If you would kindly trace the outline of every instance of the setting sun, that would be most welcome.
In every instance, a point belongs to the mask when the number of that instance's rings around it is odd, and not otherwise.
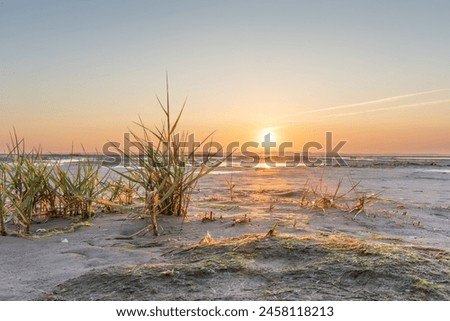
[[[0,311],[3,320],[16,320],[19,305],[21,319],[100,319],[131,316],[163,318],[214,318],[332,317],[334,307],[336,320],[439,319],[448,314],[450,249],[450,1],[388,1],[228,0],[216,1],[194,0],[82,0],[0,0]],[[86,300],[112,302],[108,305],[86,304]],[[41,304],[45,301],[67,301],[68,305]],[[415,304],[421,300],[442,305]]]
[[[257,142],[260,143],[265,141],[266,140],[267,140],[266,136],[269,135],[270,141],[279,143],[277,140],[276,130],[273,128],[265,128],[258,131],[258,138]]]

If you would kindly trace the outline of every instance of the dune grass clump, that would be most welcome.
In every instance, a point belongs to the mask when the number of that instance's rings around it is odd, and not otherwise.
[[[4,184],[3,183],[6,196],[5,203],[8,201],[13,209],[13,219],[18,228],[18,231],[29,235],[31,222],[34,214],[37,210],[43,208],[43,204],[47,202],[49,196],[52,192],[52,188],[49,183],[49,179],[52,173],[52,167],[46,165],[42,160],[40,150],[36,150],[26,154],[24,140],[19,140],[16,134],[11,138],[12,144],[9,150],[10,161],[3,164],[6,173]]]
[[[342,184],[342,178],[338,183],[334,191],[330,192],[322,187],[322,179],[318,186],[308,186],[308,182],[305,183],[305,186],[302,192],[299,205],[302,207],[306,207],[312,209],[319,209],[323,210],[331,208],[340,208],[341,204],[340,205],[339,200],[343,199],[351,190],[349,192],[342,194],[339,192]]]
[[[53,162],[44,160],[40,149],[34,149],[30,152],[26,152],[24,139],[19,139],[15,131],[11,136],[11,143],[8,147],[9,152],[0,163],[0,235],[7,235],[5,221],[14,223],[19,235],[30,234],[30,226],[37,217],[71,217],[78,216],[82,219],[90,219],[94,211],[93,204],[97,202],[99,197],[104,190],[104,183],[108,177],[108,172],[102,178],[100,174],[101,164],[89,159],[75,164],[70,163],[66,169],[59,161]]]
[[[154,235],[158,235],[156,216],[160,214],[179,216],[186,216],[192,193],[199,179],[219,166],[223,159],[213,159],[216,154],[207,153],[207,155],[202,155],[202,161],[196,161],[195,156],[201,146],[212,134],[208,135],[200,144],[186,147],[189,134],[188,132],[177,133],[177,128],[185,107],[186,101],[173,122],[169,97],[168,81],[166,82],[167,88],[165,105],[157,96],[158,102],[164,114],[163,125],[154,129],[147,127],[141,118],[135,123],[139,128],[140,132],[130,131],[131,135],[139,147],[139,152],[122,153],[132,166],[123,172],[116,171],[118,175],[138,185],[144,193],[145,211],[146,215],[151,218],[151,224],[141,231],[145,233],[151,229]]]
[[[55,194],[58,200],[59,208],[58,212],[63,216],[76,216],[80,215],[83,219],[89,219],[94,213],[93,205],[106,188],[104,184],[108,177],[106,173],[102,178],[100,174],[101,167],[100,163],[87,159],[75,164],[71,163],[65,170],[60,164],[56,164],[54,168],[53,173],[50,177],[56,192]]]
[[[340,179],[334,191],[330,191],[322,186],[322,178],[318,186],[309,186],[308,181],[306,182],[300,197],[299,206],[311,209],[318,209],[324,211],[331,208],[340,209],[348,213],[356,213],[355,217],[362,212],[364,212],[368,205],[376,199],[381,193],[370,194],[358,191],[359,182],[356,183],[352,181],[349,190],[345,192],[340,192],[343,180],[344,179]],[[354,197],[349,195],[354,193]]]
[[[158,99],[161,108],[164,113],[165,119],[162,126],[153,130],[148,128],[140,118],[137,123],[141,133],[131,132],[132,136],[140,147],[138,153],[122,153],[131,164],[122,172],[116,171],[119,179],[112,179],[108,172],[101,176],[102,163],[89,158],[64,164],[60,161],[47,161],[43,159],[41,151],[35,149],[31,152],[26,152],[24,140],[18,138],[15,131],[11,138],[8,155],[0,164],[0,234],[6,235],[5,221],[12,222],[16,225],[19,234],[29,234],[32,221],[36,216],[53,217],[79,217],[83,219],[90,219],[100,205],[104,211],[112,211],[114,207],[131,205],[136,195],[144,201],[144,215],[149,218],[147,226],[142,232],[152,230],[154,235],[158,235],[157,218],[159,214],[178,216],[186,216],[192,193],[199,179],[220,165],[224,158],[215,158],[219,150],[215,154],[208,151],[199,162],[195,157],[201,145],[213,134],[208,135],[201,143],[191,147],[185,147],[189,137],[189,132],[178,133],[177,129],[186,101],[177,116],[173,120],[170,108],[169,93],[167,81],[167,97],[165,105]]]

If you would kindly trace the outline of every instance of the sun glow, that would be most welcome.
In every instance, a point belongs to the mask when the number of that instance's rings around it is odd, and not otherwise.
[[[258,141],[256,142],[260,143],[265,142],[263,141],[267,140],[266,135],[270,135],[270,140],[271,142],[275,142],[277,141],[277,137],[274,128],[265,128],[258,131]]]

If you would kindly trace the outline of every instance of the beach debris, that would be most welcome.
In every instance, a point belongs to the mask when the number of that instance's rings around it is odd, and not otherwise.
[[[61,240],[61,243],[69,243],[68,239],[66,238],[65,238]]]
[[[48,232],[48,230],[43,228],[40,228],[36,230],[36,233],[39,234],[43,234]]]
[[[278,227],[278,223],[276,223],[268,232],[265,236],[266,237],[271,237],[275,236],[277,227]]]
[[[201,221],[204,223],[207,222],[211,222],[216,220],[215,215],[216,214],[211,211],[208,213],[207,211],[204,215]]]
[[[209,244],[214,241],[214,240],[208,231],[205,236],[199,241],[199,244]]]

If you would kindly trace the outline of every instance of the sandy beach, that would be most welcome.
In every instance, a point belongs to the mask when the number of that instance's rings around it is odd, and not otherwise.
[[[442,320],[449,311],[450,291],[450,1],[260,1],[149,0],[121,1],[0,1],[0,116],[0,310],[2,319],[96,319],[132,316],[167,317],[173,316],[258,318],[319,316],[345,320]]]
[[[150,235],[127,237],[145,227],[145,220],[135,217],[140,207],[116,213],[99,213],[89,224],[76,224],[67,218],[52,219],[45,223],[32,225],[32,237],[0,237],[0,277],[0,300],[450,300],[450,227],[449,176],[447,167],[417,166],[377,167],[354,167],[248,169],[224,167],[201,179],[194,192],[188,217],[159,216],[159,237]],[[340,181],[337,203],[324,208],[315,207],[317,196],[333,195]],[[350,212],[359,194],[373,197],[360,212]],[[227,178],[235,184],[232,197],[226,183]],[[304,193],[307,185],[316,195]],[[268,232],[275,227],[275,233]]]

